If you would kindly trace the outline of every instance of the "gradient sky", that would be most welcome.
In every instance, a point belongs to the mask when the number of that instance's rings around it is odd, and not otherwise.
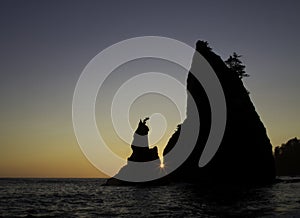
[[[193,47],[198,39],[207,40],[215,52],[225,59],[235,51],[243,56],[242,60],[250,77],[243,80],[261,118],[264,123],[273,146],[277,146],[293,137],[300,136],[300,96],[300,74],[299,70],[300,60],[300,36],[299,19],[300,4],[298,0],[276,1],[164,1],[103,1],[75,0],[27,1],[1,0],[0,5],[0,97],[1,101],[0,114],[0,177],[99,177],[104,176],[88,162],[77,144],[72,125],[72,100],[74,88],[82,71],[89,61],[103,49],[122,40],[133,37],[151,35],[170,37],[184,42]]]

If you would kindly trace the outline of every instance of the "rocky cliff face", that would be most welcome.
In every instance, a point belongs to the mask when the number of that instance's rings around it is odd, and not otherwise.
[[[300,175],[300,158],[299,160],[300,154],[300,140],[295,137],[282,144],[281,146],[277,146],[275,149],[275,162],[277,174],[279,176],[296,176]]]
[[[227,108],[227,120],[225,132],[220,146],[216,154],[208,164],[201,168],[197,165],[209,135],[211,124],[211,110],[208,98],[202,86],[196,78],[189,72],[187,82],[187,89],[191,94],[196,104],[200,119],[200,128],[196,145],[187,160],[177,169],[167,176],[154,182],[154,184],[159,184],[167,182],[176,182],[180,181],[198,183],[210,183],[222,184],[226,183],[251,184],[263,184],[272,182],[275,178],[275,168],[271,145],[264,126],[255,110],[248,93],[238,75],[227,67],[221,58],[217,55],[202,41],[197,41],[196,50],[206,59],[213,69],[218,77],[224,92]],[[152,149],[134,146],[134,141],[132,147],[133,152],[129,160],[136,162],[143,162],[158,159],[156,148]],[[177,130],[170,139],[163,152],[164,156],[171,151],[190,119],[192,100],[190,96],[187,102],[187,118],[182,124],[178,125]],[[109,179],[107,185],[119,185],[134,184],[114,179]],[[139,124],[139,129],[135,132],[145,136],[148,132],[147,126]],[[119,173],[135,173],[131,170],[129,164],[121,169]],[[173,160],[165,160],[166,167]],[[195,71],[195,67],[192,62],[191,72]]]
[[[160,165],[160,162],[158,154],[158,150],[156,146],[152,148],[149,148],[148,139],[148,135],[149,129],[147,125],[146,126],[146,121],[150,119],[148,118],[143,119],[145,120],[139,122],[138,127],[134,134],[133,141],[131,146],[132,152],[131,156],[128,159],[127,165],[121,168],[117,175],[115,176],[116,178],[111,178],[107,180],[106,185],[130,185],[137,184],[139,183],[123,181],[118,179],[117,180],[118,176],[120,176],[125,178],[128,177],[135,177],[131,175],[133,175],[139,172],[139,169],[136,168],[132,162],[142,162],[155,161],[151,168],[153,168],[153,171],[156,171],[158,166]],[[155,184],[152,182],[145,182],[145,184]]]
[[[222,86],[225,96],[227,108],[227,121],[226,128],[222,142],[216,154],[210,162],[202,168],[198,168],[198,162],[209,134],[211,119],[211,109],[205,91],[201,85],[190,72],[187,80],[187,89],[193,97],[196,103],[199,113],[201,123],[197,143],[192,153],[182,166],[168,176],[168,180],[175,181],[187,180],[189,181],[222,183],[227,182],[250,183],[267,183],[275,180],[275,168],[271,145],[264,126],[255,110],[248,93],[238,75],[229,69],[218,55],[216,55],[203,41],[198,41],[196,48],[199,53],[207,60],[215,72]],[[180,133],[180,128],[170,140],[164,152],[164,154],[171,150],[175,143],[174,142]],[[187,106],[187,119],[189,119],[189,110],[191,103],[191,99],[188,99]],[[192,63],[191,73],[194,67]],[[184,128],[184,122],[181,127]]]

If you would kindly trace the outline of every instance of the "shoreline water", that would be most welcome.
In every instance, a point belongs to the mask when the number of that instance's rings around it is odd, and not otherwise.
[[[105,183],[106,179],[93,178],[91,179],[69,178],[65,179],[57,178],[0,178],[0,213],[2,217],[36,217],[40,216],[55,217],[59,216],[68,217],[72,217],[76,216],[83,217],[107,217],[114,216],[131,217],[194,216],[210,216],[214,217],[223,216],[291,216],[300,215],[300,177],[278,177],[279,181],[271,185],[248,188],[236,186],[219,186],[203,187],[186,183],[144,187],[132,186],[101,186]]]

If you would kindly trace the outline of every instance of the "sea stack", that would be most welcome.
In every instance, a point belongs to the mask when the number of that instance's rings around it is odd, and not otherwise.
[[[143,120],[144,121],[140,120],[137,128],[134,134],[133,139],[131,146],[132,152],[131,156],[128,159],[127,165],[126,165],[122,168],[120,170],[116,176],[115,175],[116,178],[111,178],[107,180],[106,185],[131,185],[138,184],[138,182],[132,182],[122,181],[118,179],[117,179],[119,176],[124,177],[131,177],[131,175],[133,175],[138,172],[138,171],[133,164],[130,163],[135,162],[144,162],[153,161],[154,163],[152,167],[154,172],[155,171],[157,170],[158,166],[160,166],[160,160],[158,154],[158,150],[156,146],[152,148],[149,147],[148,138],[149,127],[146,125],[146,121],[150,119],[147,117]],[[147,184],[151,184],[151,180],[150,182],[144,182]]]
[[[177,129],[167,144],[163,152],[166,169],[173,162],[165,155],[173,149],[180,135],[184,131],[197,131],[194,129],[186,129],[187,125],[192,118],[191,113],[192,104],[193,100],[196,104],[200,120],[200,127],[198,133],[198,137],[194,148],[188,158],[175,170],[166,176],[154,182],[156,184],[163,184],[171,182],[189,182],[199,184],[265,184],[272,183],[275,179],[275,167],[271,144],[266,132],[266,130],[250,98],[249,93],[244,86],[242,81],[238,74],[231,69],[227,67],[223,60],[209,48],[207,42],[202,41],[198,41],[196,45],[196,50],[205,58],[212,68],[219,80],[224,92],[227,110],[227,118],[225,132],[218,150],[210,162],[203,167],[198,166],[199,161],[209,135],[211,126],[211,109],[209,100],[204,89],[200,83],[191,72],[195,72],[196,68],[193,62],[187,78],[187,91],[191,94],[187,100],[187,119],[181,124],[179,124]],[[159,165],[159,160],[157,152],[157,148],[150,149],[147,143],[147,136],[149,129],[146,124],[147,118],[140,121],[131,146],[133,153],[128,159],[133,162],[145,162],[153,160],[157,160]],[[112,178],[107,181],[107,185],[130,185],[135,183],[125,182]],[[129,163],[120,170],[118,174],[135,173]],[[184,143],[178,146],[192,146]]]
[[[198,139],[195,148],[184,164],[168,176],[168,180],[173,181],[189,181],[199,183],[214,183],[221,184],[225,183],[254,184],[263,184],[272,182],[275,178],[275,169],[274,160],[272,152],[272,146],[268,137],[264,126],[258,115],[247,91],[237,73],[228,68],[222,59],[211,50],[206,41],[198,41],[196,45],[196,49],[209,63],[218,77],[224,92],[227,109],[227,121],[223,139],[217,152],[210,162],[202,168],[198,167],[199,159],[204,148],[209,134],[211,122],[211,108],[205,91],[199,81],[190,73],[196,70],[193,62],[187,80],[187,89],[191,94],[197,106],[200,119],[200,126]],[[180,127],[171,138],[164,152],[164,154],[171,150],[180,134]],[[185,126],[185,122],[188,122],[191,103],[191,98],[187,99],[187,118],[181,126],[181,130]]]

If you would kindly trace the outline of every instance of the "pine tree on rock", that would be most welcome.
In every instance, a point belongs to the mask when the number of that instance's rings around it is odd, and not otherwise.
[[[225,62],[228,68],[232,70],[233,72],[237,73],[240,79],[244,78],[245,77],[249,77],[249,76],[245,71],[245,65],[243,65],[241,60],[240,59],[241,55],[238,55],[238,54],[234,52],[232,56],[230,54],[230,56]]]

